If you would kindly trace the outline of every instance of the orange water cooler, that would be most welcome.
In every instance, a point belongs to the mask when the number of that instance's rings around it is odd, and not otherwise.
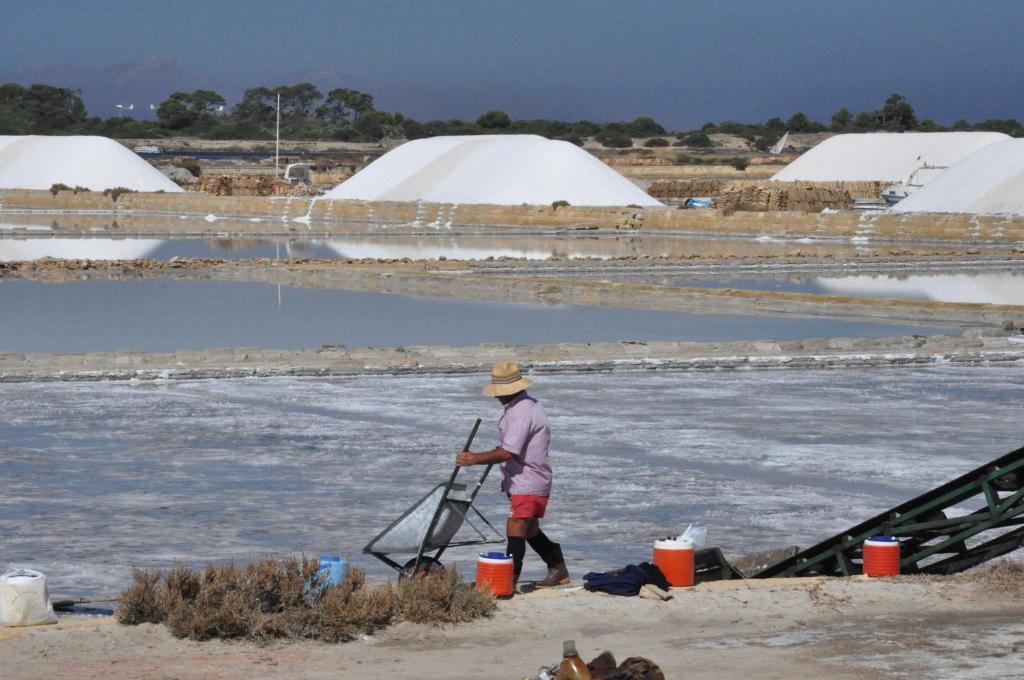
[[[514,565],[512,556],[502,552],[480,553],[477,560],[476,587],[480,590],[490,590],[497,597],[511,597],[514,592]]]
[[[665,539],[656,541],[654,548],[653,564],[659,567],[669,584],[674,587],[688,587],[694,585],[694,543],[688,539]]]
[[[863,573],[868,576],[876,577],[895,576],[900,574],[900,544],[896,538],[885,536],[875,536],[863,542]]]

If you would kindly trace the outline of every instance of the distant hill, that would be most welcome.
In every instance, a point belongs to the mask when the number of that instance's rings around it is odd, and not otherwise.
[[[133,117],[143,119],[154,118],[149,109],[149,104],[160,104],[171,92],[179,90],[191,91],[201,87],[211,87],[216,90],[219,83],[208,83],[206,78],[185,69],[175,62],[161,57],[156,57],[144,62],[129,62],[96,68],[71,64],[57,64],[40,67],[20,77],[7,77],[23,84],[42,83],[78,89],[82,92],[82,98],[91,116],[109,117],[116,114],[115,104],[134,104]]]

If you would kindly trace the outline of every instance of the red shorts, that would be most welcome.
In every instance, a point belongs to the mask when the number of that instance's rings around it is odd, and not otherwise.
[[[544,516],[549,497],[545,496],[524,494],[507,494],[511,505],[509,517],[513,519],[537,519],[545,517]]]

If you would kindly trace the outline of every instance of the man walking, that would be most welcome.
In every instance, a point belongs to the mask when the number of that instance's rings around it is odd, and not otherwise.
[[[518,582],[522,568],[527,543],[543,560],[548,568],[547,577],[536,583],[536,587],[550,587],[569,583],[569,576],[560,546],[549,539],[540,528],[540,519],[544,517],[552,482],[552,471],[548,461],[550,430],[546,416],[538,401],[527,394],[526,389],[533,381],[522,376],[516,362],[504,362],[493,365],[490,384],[484,387],[483,395],[497,398],[505,408],[498,424],[500,444],[495,449],[481,453],[463,451],[456,455],[456,464],[463,467],[484,464],[500,464],[503,476],[501,488],[508,496],[511,508],[507,524],[507,551],[514,560],[514,578]]]

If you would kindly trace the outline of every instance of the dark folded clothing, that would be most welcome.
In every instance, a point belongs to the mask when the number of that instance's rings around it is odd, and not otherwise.
[[[589,572],[583,576],[585,590],[623,596],[634,596],[638,595],[643,585],[649,583],[668,590],[669,584],[658,567],[645,562],[640,565],[629,565],[616,571],[606,572]]]

